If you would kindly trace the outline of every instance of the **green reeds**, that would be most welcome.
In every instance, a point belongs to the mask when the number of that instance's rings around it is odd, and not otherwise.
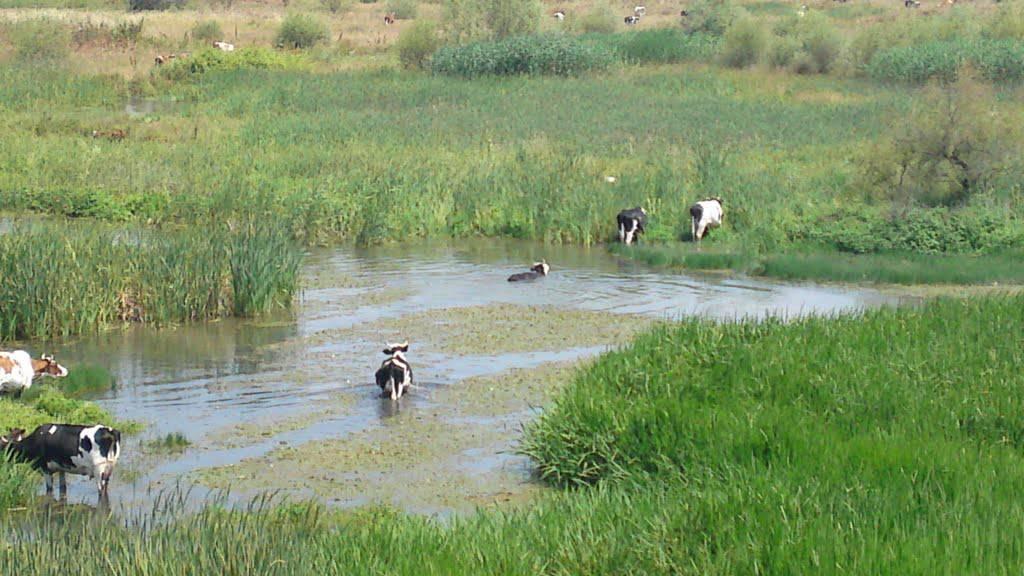
[[[158,325],[214,318],[229,315],[251,316],[278,307],[288,307],[295,289],[301,254],[286,232],[271,225],[239,231],[191,228],[175,232],[129,230],[79,222],[74,225],[44,223],[19,226],[0,237],[0,274],[5,280],[0,286],[0,339],[40,338],[96,331],[127,322],[144,322]]]

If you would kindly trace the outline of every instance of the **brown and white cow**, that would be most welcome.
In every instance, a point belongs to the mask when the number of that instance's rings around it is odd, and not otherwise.
[[[52,356],[43,355],[38,359],[33,359],[28,352],[21,350],[10,352],[0,352],[0,393],[12,393],[19,395],[30,387],[36,377],[66,377],[69,371],[54,360]]]

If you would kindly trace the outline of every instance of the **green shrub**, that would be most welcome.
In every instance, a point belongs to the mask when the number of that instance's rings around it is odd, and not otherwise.
[[[592,33],[609,34],[614,32],[618,29],[621,19],[618,12],[610,3],[599,1],[593,4],[589,9],[578,16],[574,16],[570,17],[570,24],[573,30],[579,33]]]
[[[491,36],[487,24],[487,16],[488,2],[476,0],[445,0],[443,7],[443,32],[447,43],[456,45],[485,40]]]
[[[219,23],[215,20],[204,20],[196,23],[191,30],[191,36],[194,41],[205,43],[222,40],[224,36],[223,31]]]
[[[950,82],[956,79],[958,71],[966,65],[970,65],[989,81],[1018,81],[1024,79],[1024,42],[1017,40],[967,40],[959,39],[950,41],[936,41],[923,44],[890,48],[877,51],[865,70],[870,76],[879,80],[921,83],[933,79]]]
[[[780,36],[772,39],[767,55],[768,64],[774,68],[787,68],[793,64],[802,48],[800,41],[792,36]]]
[[[187,0],[129,0],[129,9],[132,11],[157,11],[173,9],[179,9],[185,6]]]
[[[54,20],[42,18],[12,23],[8,28],[8,36],[13,47],[16,59],[23,62],[57,62],[66,59],[70,51],[72,37],[70,29],[63,24]]]
[[[635,63],[665,63],[708,60],[715,56],[719,47],[719,41],[717,37],[706,34],[687,34],[679,30],[666,28],[640,31],[626,34],[617,47],[618,53],[625,61]]]
[[[487,39],[501,39],[517,36],[537,33],[542,12],[540,0],[445,0],[444,13],[445,35],[449,43],[459,44]]]
[[[409,28],[402,32],[396,44],[400,62],[404,68],[428,69],[430,65],[430,58],[440,45],[436,23],[425,20],[418,20]]]
[[[743,68],[752,66],[760,62],[765,53],[769,41],[768,33],[761,21],[747,17],[736,21],[725,33],[719,57],[724,65],[735,68]]]
[[[606,69],[614,59],[612,52],[603,48],[583,43],[579,39],[560,35],[537,35],[516,37],[498,41],[473,43],[462,46],[449,46],[441,48],[433,57],[432,68],[436,73],[469,77],[488,75],[510,75],[533,74],[571,76],[590,71]]]
[[[699,32],[722,36],[745,12],[731,0],[695,0],[687,9],[688,15],[683,21],[683,29],[693,34]]]
[[[403,20],[411,20],[416,18],[418,5],[416,0],[387,0],[385,11],[394,13],[396,18]]]
[[[329,30],[325,23],[311,14],[295,13],[288,15],[282,23],[275,38],[275,46],[293,49],[309,49],[318,44],[329,40]]]
[[[877,145],[860,159],[862,187],[903,205],[917,203],[928,205],[959,205],[986,191],[1020,154],[1019,130],[1001,113],[991,87],[975,80],[970,72],[960,72],[957,82],[946,84],[933,83],[916,99],[913,111],[895,126],[890,138]]]
[[[283,53],[261,47],[244,47],[231,52],[226,52],[212,48],[205,48],[192,54],[189,58],[177,59],[170,64],[160,68],[160,75],[171,80],[186,80],[190,77],[216,71],[249,70],[302,70],[308,68],[309,62],[303,55]]]

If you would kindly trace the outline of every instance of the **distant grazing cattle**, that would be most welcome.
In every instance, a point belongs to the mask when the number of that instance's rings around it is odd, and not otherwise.
[[[685,10],[681,10],[679,14],[681,18],[682,17],[688,17],[688,11],[684,9]]]
[[[646,14],[646,7],[644,6],[639,5],[634,7],[634,15],[639,16],[645,16]]]
[[[53,474],[58,473],[60,477],[60,493],[65,496],[67,489],[65,473],[81,475],[98,480],[98,489],[101,496],[106,495],[107,487],[120,453],[120,431],[100,424],[91,426],[58,424],[42,424],[26,437],[24,429],[12,429],[7,436],[0,436],[0,450],[4,450],[15,458],[30,464],[35,469],[45,475],[47,494],[53,493]]]
[[[235,50],[235,46],[229,43],[221,41],[214,41],[212,44],[213,47],[217,48],[222,51],[227,52],[232,52]]]
[[[376,383],[381,389],[383,395],[390,396],[391,401],[398,400],[413,383],[413,373],[404,355],[409,349],[408,340],[400,344],[388,344],[382,353],[390,356],[382,364],[375,374]]]
[[[904,6],[908,8],[918,8],[920,5],[920,1],[918,0],[904,0]]]
[[[563,10],[558,10],[551,15],[556,19],[560,21],[564,21],[566,14]]]
[[[508,282],[531,281],[546,276],[551,269],[544,259],[540,262],[535,262],[528,272],[513,274],[508,278]]]
[[[395,12],[389,12],[384,15],[384,21],[385,25],[392,25],[396,22],[397,18]]]
[[[716,228],[721,225],[724,214],[721,198],[713,197],[698,202],[690,208],[691,218],[691,233],[694,241],[700,241],[707,233],[712,228]]]
[[[624,18],[624,21],[626,25],[633,25],[638,24],[640,20],[640,16],[632,15],[634,16],[628,16]]]
[[[618,239],[625,244],[629,245],[643,233],[645,228],[647,215],[645,210],[641,207],[621,211],[617,216],[618,232]]]
[[[52,377],[65,377],[68,373],[67,369],[55,362],[52,356],[43,355],[38,359],[32,359],[28,352],[21,350],[10,352],[0,352],[0,393],[13,393],[17,396],[32,386],[34,378],[47,376]]]

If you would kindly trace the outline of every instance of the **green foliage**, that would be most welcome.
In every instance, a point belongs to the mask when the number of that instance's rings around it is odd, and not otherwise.
[[[284,53],[261,47],[244,47],[231,52],[226,52],[213,48],[205,48],[194,53],[188,58],[178,59],[160,68],[160,73],[164,78],[180,81],[213,72],[244,70],[301,70],[309,67],[309,62],[302,54]]]
[[[429,69],[431,56],[436,52],[440,45],[440,40],[436,23],[425,20],[418,20],[410,27],[402,32],[396,44],[399,60],[404,68],[411,69]]]
[[[158,11],[175,9],[179,9],[185,6],[186,0],[128,0],[129,11]]]
[[[89,364],[76,364],[69,371],[67,376],[54,382],[65,395],[75,398],[111,389],[115,384],[113,375],[103,367]]]
[[[449,43],[456,44],[486,40],[498,40],[517,36],[534,34],[538,30],[542,8],[540,0],[445,0],[444,11],[445,35]]]
[[[978,71],[985,79],[995,82],[1018,81],[1024,78],[1024,42],[1017,40],[978,40],[970,41],[969,40],[937,41],[913,46],[897,47],[877,51],[866,68],[868,75],[878,80],[921,83],[933,79],[951,82],[957,78],[958,71],[969,65]]]
[[[1024,280],[1024,254],[950,255],[935,256],[910,253],[899,253],[860,255],[839,255],[832,253],[811,253],[807,254],[782,254],[765,256],[753,272],[764,276],[786,280],[823,280],[840,282],[915,285],[935,284],[952,285],[991,284],[1021,284]]]
[[[142,36],[144,25],[144,19],[134,20],[128,19],[117,22],[111,30],[111,40],[115,43],[124,46],[134,46]]]
[[[174,432],[155,439],[147,443],[147,447],[150,451],[161,452],[169,452],[173,453],[183,451],[192,444],[182,433]]]
[[[0,288],[0,337],[6,339],[50,337],[94,331],[128,321],[141,321],[159,325],[231,315],[254,315],[278,306],[287,307],[296,285],[299,254],[286,230],[266,224],[259,226],[243,226],[237,231],[219,231],[213,226],[181,233],[125,231],[99,226],[75,226],[39,225],[20,228],[14,233],[0,235],[0,269],[8,280]],[[23,262],[60,262],[60,266],[25,267]]]
[[[18,61],[32,63],[55,63],[65,60],[70,51],[72,37],[70,29],[65,25],[55,20],[43,18],[14,22],[7,26],[7,35],[14,48],[15,57]]]
[[[191,36],[194,41],[206,43],[222,40],[224,36],[223,31],[218,21],[214,20],[197,21],[191,30]]]
[[[575,38],[559,35],[539,35],[535,36],[522,36],[499,41],[474,43],[461,46],[449,46],[441,48],[433,57],[432,66],[434,71],[441,74],[462,76],[471,78],[486,75],[506,76],[523,74],[572,76],[607,68],[613,60],[612,53],[600,47],[586,44]]]
[[[841,251],[858,254],[895,251],[931,254],[946,253],[973,253],[997,251],[1019,245],[1024,238],[1024,226],[1003,214],[994,211],[935,209],[912,209],[899,212],[846,211],[828,215],[804,228],[799,236]]]
[[[416,18],[418,5],[416,0],[387,0],[385,11],[394,13],[396,18],[402,20],[411,20]]]
[[[988,188],[1020,153],[1019,136],[1001,112],[990,87],[973,79],[971,73],[960,73],[957,82],[946,84],[932,84],[920,95],[912,112],[893,129],[892,140],[879,145],[861,160],[864,167],[862,179],[868,189],[903,204],[920,203],[927,205],[961,205]]]
[[[705,33],[713,35],[722,36],[744,13],[743,9],[736,5],[733,0],[696,0],[687,7],[688,16],[683,19],[683,29],[690,33]]]
[[[751,17],[744,17],[734,22],[725,32],[719,57],[724,65],[735,68],[744,68],[753,66],[760,62],[764,55],[768,45],[769,35],[762,22]]]
[[[283,20],[275,38],[275,46],[293,49],[308,49],[325,42],[329,41],[329,31],[327,25],[314,15],[301,13],[291,13]]]
[[[324,10],[333,14],[340,14],[349,11],[351,8],[350,0],[320,0],[320,5]]]
[[[5,453],[0,450],[0,518],[9,510],[24,506],[30,502],[38,486],[39,476],[28,464],[11,462]],[[0,435],[7,435],[7,429],[0,431]]]
[[[705,34],[687,34],[679,30],[665,28],[617,34],[609,36],[607,42],[615,48],[624,61],[631,63],[667,63],[693,61],[709,61],[717,54],[719,47],[719,38]]]

